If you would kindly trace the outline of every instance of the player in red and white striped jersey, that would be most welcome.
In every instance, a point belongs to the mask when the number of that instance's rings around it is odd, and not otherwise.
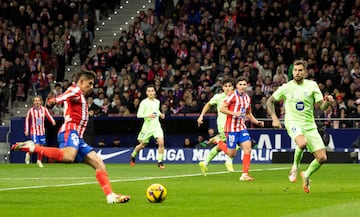
[[[84,95],[90,94],[92,92],[96,76],[95,72],[82,70],[75,76],[75,84],[68,88],[65,93],[55,98],[48,99],[47,104],[52,105],[58,103],[64,103],[64,123],[60,129],[58,135],[59,148],[47,147],[36,145],[31,141],[18,142],[10,148],[15,151],[19,150],[28,152],[43,153],[43,155],[61,162],[82,162],[87,164],[96,170],[96,178],[106,196],[107,203],[124,203],[130,200],[130,196],[115,194],[112,189],[106,169],[103,160],[96,153],[93,148],[86,143],[83,139],[83,135],[88,121],[88,105]]]
[[[64,123],[59,130],[60,133],[65,131],[72,130],[77,131],[79,137],[82,138],[88,121],[88,108],[87,101],[83,93],[80,88],[77,84],[74,84],[68,88],[64,93],[53,99],[55,103],[64,103]]]
[[[250,120],[253,123],[262,127],[264,126],[264,121],[258,121],[253,115],[251,111],[251,101],[249,96],[245,93],[247,86],[247,78],[244,76],[240,76],[236,81],[236,90],[227,96],[221,107],[220,111],[227,115],[225,126],[225,131],[227,138],[227,149],[222,151],[227,153],[231,157],[236,157],[236,147],[239,143],[244,153],[243,162],[243,170],[239,181],[253,181],[254,179],[248,175],[250,164],[250,157],[252,144],[251,142],[251,138],[247,130],[245,123],[246,119]]]
[[[25,128],[24,132],[25,136],[29,136],[30,135],[32,141],[37,144],[42,145],[46,145],[45,126],[45,118],[47,118],[52,124],[53,126],[57,125],[54,119],[49,112],[47,108],[43,106],[42,96],[35,96],[33,99],[33,107],[30,108],[27,113],[25,120]],[[38,152],[37,157],[37,163],[39,167],[43,167],[42,160],[42,154]],[[30,163],[30,154],[31,153],[27,152],[25,158],[25,163],[28,164]]]

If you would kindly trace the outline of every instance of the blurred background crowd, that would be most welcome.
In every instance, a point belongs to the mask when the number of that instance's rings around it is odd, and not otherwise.
[[[292,62],[297,59],[305,59],[308,63],[308,78],[317,81],[324,94],[331,94],[337,100],[324,112],[315,107],[315,117],[323,119],[326,126],[336,128],[359,127],[360,121],[348,120],[360,117],[360,0],[326,0],[320,1],[302,0],[203,0],[155,1],[155,7],[140,11],[126,30],[123,30],[117,40],[107,42],[107,46],[96,46],[96,52],[92,53],[95,28],[99,24],[101,17],[107,17],[121,2],[107,0],[103,1],[43,0],[30,1],[24,0],[3,0],[0,6],[0,89],[1,111],[8,112],[9,104],[19,101],[26,101],[34,95],[42,95],[44,102],[49,97],[61,94],[72,82],[72,72],[66,70],[66,66],[72,64],[74,56],[78,55],[81,68],[95,71],[97,75],[93,94],[87,98],[92,116],[133,116],[136,112],[140,102],[145,96],[145,87],[149,84],[155,85],[163,114],[170,115],[196,114],[200,112],[204,104],[215,94],[221,91],[221,80],[228,77],[235,78],[243,74],[249,78],[248,94],[252,97],[253,114],[260,119],[266,119],[266,100],[276,88],[292,79]],[[60,105],[50,109],[54,115],[62,115],[63,109]],[[284,113],[283,106],[280,102],[277,106],[277,111],[280,118]],[[338,121],[325,121],[331,118]]]

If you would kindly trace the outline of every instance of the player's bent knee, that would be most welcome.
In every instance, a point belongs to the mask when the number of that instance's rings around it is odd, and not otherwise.
[[[64,155],[62,162],[67,163],[73,163],[75,160],[75,156]]]
[[[326,156],[321,156],[317,159],[319,163],[323,164],[324,163],[327,161],[327,156],[325,155]]]

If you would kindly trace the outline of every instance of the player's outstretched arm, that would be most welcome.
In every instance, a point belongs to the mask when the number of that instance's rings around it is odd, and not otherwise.
[[[254,116],[250,110],[248,110],[246,115],[247,119],[251,121],[251,123],[252,123],[261,127],[264,127],[264,122],[262,121],[258,121]]]
[[[205,104],[202,110],[200,115],[197,120],[198,125],[199,127],[202,123],[203,125],[203,117],[211,107],[210,103],[209,102]]]
[[[276,101],[274,97],[272,96],[271,95],[267,101],[267,111],[268,113],[271,117],[273,121],[272,122],[272,126],[276,128],[281,128],[281,124],[276,114],[275,109],[275,103]]]

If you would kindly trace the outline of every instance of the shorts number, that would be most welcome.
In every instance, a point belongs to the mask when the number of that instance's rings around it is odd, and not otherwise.
[[[74,134],[71,134],[71,137],[72,143],[76,146],[80,145],[79,144],[79,139],[78,135]]]
[[[228,141],[231,143],[233,143],[235,140],[235,136],[233,135],[229,135],[228,137]]]

